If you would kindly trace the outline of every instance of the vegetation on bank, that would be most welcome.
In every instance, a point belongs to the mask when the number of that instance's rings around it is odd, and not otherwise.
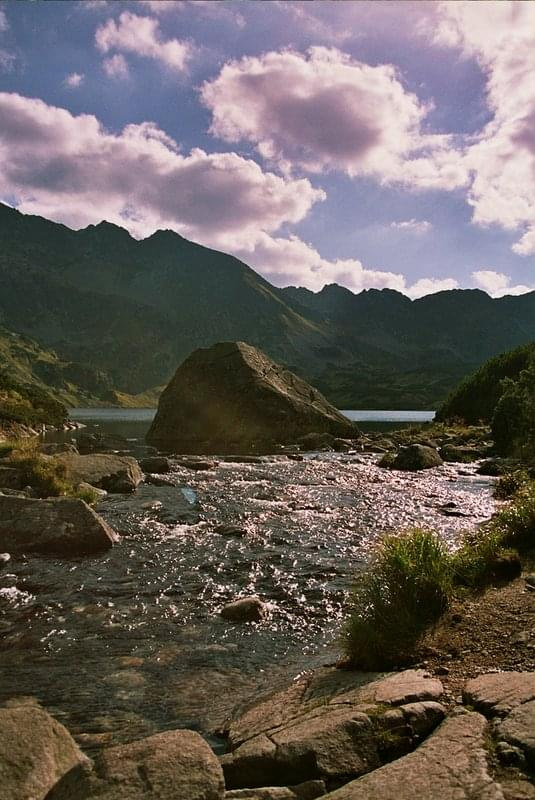
[[[535,481],[528,479],[520,483],[509,504],[477,531],[466,535],[461,547],[453,554],[448,551],[435,533],[418,529],[386,537],[376,551],[367,570],[360,576],[353,593],[349,619],[344,632],[343,643],[347,659],[351,666],[365,670],[380,670],[396,666],[410,660],[418,643],[426,631],[437,622],[455,599],[469,592],[475,592],[496,581],[512,579],[520,573],[518,553],[522,554],[535,548]],[[520,479],[516,476],[512,483]]]
[[[20,484],[31,488],[33,496],[41,498],[67,496],[81,499],[90,504],[96,501],[98,495],[89,488],[85,489],[74,485],[68,478],[65,465],[56,460],[53,456],[47,456],[38,452],[38,439],[27,439],[23,440],[0,442],[0,456],[3,460],[3,465],[16,469],[20,476]]]
[[[67,419],[67,410],[64,405],[39,386],[35,385],[17,383],[4,371],[0,369],[0,420],[31,426],[42,424],[60,425]]]

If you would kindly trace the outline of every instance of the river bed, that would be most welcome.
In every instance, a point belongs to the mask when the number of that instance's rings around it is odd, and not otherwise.
[[[96,509],[123,534],[121,542],[101,557],[68,561],[41,557],[15,558],[0,576],[0,699],[30,694],[61,720],[87,749],[135,739],[167,728],[188,727],[203,732],[217,749],[218,741],[213,733],[237,704],[284,684],[301,671],[335,660],[352,584],[368,558],[371,546],[386,532],[418,525],[435,529],[454,548],[461,531],[474,526],[492,514],[491,479],[477,475],[474,465],[448,465],[421,473],[390,472],[377,467],[375,455],[318,453],[297,461],[282,457],[266,457],[254,464],[219,461],[215,469],[197,472],[175,465],[164,486],[146,485],[133,496],[109,496]],[[258,594],[271,605],[271,616],[261,623],[235,624],[225,622],[218,613],[223,603],[247,594]],[[236,532],[220,531],[223,524],[235,526]]]

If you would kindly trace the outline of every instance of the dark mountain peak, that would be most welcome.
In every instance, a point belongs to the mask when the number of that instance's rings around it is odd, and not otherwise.
[[[90,224],[79,232],[91,235],[91,234],[96,233],[99,237],[102,236],[109,238],[131,240],[132,238],[128,230],[120,226],[105,220],[103,220],[97,224]]]

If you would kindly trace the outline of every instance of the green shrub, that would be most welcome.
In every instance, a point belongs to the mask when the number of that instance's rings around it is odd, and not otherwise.
[[[466,535],[463,543],[452,559],[454,584],[474,589],[481,588],[499,579],[509,579],[515,576],[515,567],[518,563],[518,558],[516,553],[504,547],[504,537],[502,532],[492,523],[483,528]]]
[[[351,664],[360,669],[371,670],[387,668],[403,661],[410,655],[422,634],[448,608],[452,587],[452,565],[450,556],[436,535],[428,531],[414,530],[399,536],[389,536],[384,539],[374,556],[367,571],[360,576],[353,593],[351,615],[344,634],[345,651]]]
[[[528,472],[522,468],[506,473],[500,476],[494,487],[494,497],[498,499],[509,499],[519,491],[530,479]]]
[[[66,469],[64,465],[38,453],[30,454],[23,450],[14,452],[11,457],[12,464],[21,472],[23,484],[30,486],[42,497],[59,496],[68,494],[72,487],[66,479]]]
[[[514,546],[520,550],[535,549],[535,481],[529,481],[518,491],[509,505],[498,512],[493,519],[493,525],[502,537],[504,544]]]

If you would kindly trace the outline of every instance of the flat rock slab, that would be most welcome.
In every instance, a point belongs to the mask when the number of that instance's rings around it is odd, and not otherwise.
[[[217,759],[204,739],[195,732],[187,730],[175,730],[158,734],[133,743],[106,749],[98,755],[92,768],[86,766],[74,769],[64,777],[48,795],[47,800],[86,800],[93,798],[106,800],[222,800],[224,793],[223,775]]]
[[[72,481],[75,485],[84,482],[113,493],[125,493],[134,492],[143,479],[143,474],[136,459],[129,456],[122,456],[111,454],[99,454],[80,455],[69,453],[62,453],[53,458],[65,466],[68,479]]]
[[[276,785],[284,787],[311,780],[323,780],[336,784],[379,768],[384,761],[401,752],[407,752],[442,721],[445,709],[435,700],[442,695],[442,684],[421,670],[409,670],[364,684],[362,673],[351,673],[328,669],[319,672],[249,710],[230,726],[229,737],[233,752],[221,757],[227,788],[234,789]]]
[[[88,760],[81,752],[66,729],[43,709],[34,705],[20,705],[7,708],[0,708],[0,797],[6,800],[43,800],[49,791],[63,775],[77,765],[87,764]]]
[[[225,800],[313,800],[325,794],[326,790],[324,781],[309,781],[292,787],[265,787],[254,789],[246,789],[232,790],[225,793]]]
[[[325,796],[325,800],[416,800],[504,800],[502,789],[492,778],[489,772],[485,747],[486,719],[477,712],[449,717],[417,750],[362,777]]]
[[[4,550],[11,553],[29,553],[54,554],[66,556],[76,556],[91,555],[109,549],[118,539],[117,534],[99,515],[82,500],[70,498],[33,499],[5,496],[0,496],[0,551]]]
[[[517,672],[494,673],[483,675],[468,681],[463,690],[463,700],[466,705],[470,705],[488,716],[502,716],[509,713],[515,707],[535,699],[535,672]]]

